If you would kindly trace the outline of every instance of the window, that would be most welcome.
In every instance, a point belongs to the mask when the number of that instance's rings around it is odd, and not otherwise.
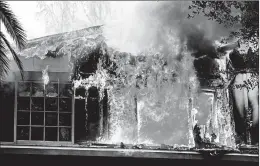
[[[23,82],[18,76],[15,82],[1,84],[1,92],[0,116],[1,124],[0,128],[1,136],[1,142],[7,142],[32,145],[37,144],[45,145],[70,144],[83,141],[95,140],[99,135],[104,133],[100,130],[101,126],[106,126],[106,122],[101,121],[101,117],[106,118],[107,105],[105,100],[99,103],[98,98],[98,90],[95,88],[90,88],[88,98],[84,98],[78,99],[74,97],[74,89],[69,81],[68,74],[60,73],[49,73],[50,82],[46,85],[44,85],[40,72],[25,72],[25,79]],[[100,114],[99,111],[103,111],[105,109],[105,113]],[[85,91],[82,92],[81,95],[85,96]],[[86,105],[86,100],[88,101],[88,105]],[[75,92],[79,92],[77,88]],[[89,115],[87,119],[86,113]],[[74,122],[74,118],[78,119]]]
[[[41,82],[33,81],[19,81],[17,84],[17,120],[16,137],[17,141],[47,141],[72,142],[72,120],[73,116],[72,111],[72,99],[73,93],[72,88],[70,83],[59,82],[51,82],[47,85],[45,85]]]

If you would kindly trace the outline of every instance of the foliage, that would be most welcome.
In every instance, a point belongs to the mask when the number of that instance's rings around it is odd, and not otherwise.
[[[192,18],[197,15],[201,13],[205,16],[210,20],[215,20],[217,23],[222,24],[226,27],[236,29],[231,32],[230,37],[235,37],[239,39],[243,42],[247,44],[253,44],[254,48],[258,49],[259,31],[259,1],[193,1],[189,8],[193,12],[188,15],[188,18]]]
[[[45,21],[46,25],[46,29],[48,32],[57,33],[66,32],[88,27],[93,26],[104,24],[105,21],[111,14],[110,2],[100,1],[55,1],[51,2],[47,1],[40,1],[36,3],[39,10],[37,14],[39,19],[41,18]]]
[[[0,1],[0,23],[3,23],[7,31],[7,32],[15,42],[18,47],[20,50],[24,48],[26,43],[26,35],[24,30],[14,14],[7,3],[3,1]],[[9,59],[7,55],[7,49],[10,51],[16,63],[17,64],[22,76],[23,76],[23,67],[22,63],[14,50],[11,46],[11,45],[2,31],[0,31],[0,66],[1,64],[0,71],[0,78],[2,78],[7,73],[10,68],[9,67]]]
[[[87,18],[88,22],[92,25],[98,25],[103,24],[106,20],[107,18],[111,17],[111,13],[112,13],[111,9],[110,2],[106,1],[80,1],[79,4],[83,9],[84,11],[84,13]]]
[[[44,1],[40,1],[38,2],[37,3],[37,7],[39,10],[39,12],[37,14],[38,18],[42,18],[45,20],[46,26],[46,30],[50,31],[54,31],[54,33],[66,32],[67,31],[73,30],[74,29],[70,29],[75,21],[75,12],[76,14],[75,2],[67,1],[58,1],[50,2]]]

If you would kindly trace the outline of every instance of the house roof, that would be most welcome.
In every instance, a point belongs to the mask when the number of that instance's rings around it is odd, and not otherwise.
[[[52,57],[58,57],[66,55],[67,56],[73,56],[75,57],[87,51],[91,48],[96,46],[100,42],[104,41],[104,37],[102,35],[102,26],[93,26],[95,27],[91,27],[75,31],[62,33],[43,37],[30,40],[27,43],[26,48],[21,51],[17,51],[18,55],[27,58],[33,57],[37,57],[41,59],[44,59],[49,56]]]

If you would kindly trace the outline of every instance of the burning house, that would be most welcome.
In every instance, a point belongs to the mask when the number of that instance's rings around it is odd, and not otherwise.
[[[1,95],[0,138],[1,144],[22,145],[38,145],[51,146],[64,145],[68,146],[85,145],[95,142],[109,144],[122,142],[127,144],[149,144],[156,145],[161,144],[172,145],[177,144],[200,148],[207,148],[205,144],[235,148],[236,144],[234,123],[230,93],[224,84],[223,77],[219,73],[221,66],[221,58],[206,56],[184,56],[179,59],[168,59],[158,54],[141,53],[140,55],[118,52],[108,47],[102,34],[102,26],[97,26],[76,31],[38,38],[29,41],[26,48],[19,53],[25,71],[24,78],[21,77],[18,69],[12,61],[11,66],[11,71],[1,83]],[[187,72],[182,69],[190,67]],[[176,60],[181,63],[175,64]]]

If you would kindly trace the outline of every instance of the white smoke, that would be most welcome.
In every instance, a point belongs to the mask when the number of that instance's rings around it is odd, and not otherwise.
[[[209,20],[203,16],[198,16],[192,19],[187,19],[188,13],[193,12],[187,8],[192,3],[187,1],[183,2],[178,1],[168,2],[157,2],[155,1],[149,2],[135,2],[129,3],[130,9],[124,12],[124,13],[120,18],[113,22],[108,22],[105,27],[104,34],[107,40],[108,46],[111,46],[121,51],[125,52],[129,52],[135,54],[147,48],[152,47],[158,49],[164,49],[165,53],[168,53],[170,48],[168,47],[174,47],[179,44],[186,36],[186,34],[193,33],[203,33],[203,36],[210,41],[218,40],[222,37],[228,35],[230,30],[224,28],[224,26]]]

